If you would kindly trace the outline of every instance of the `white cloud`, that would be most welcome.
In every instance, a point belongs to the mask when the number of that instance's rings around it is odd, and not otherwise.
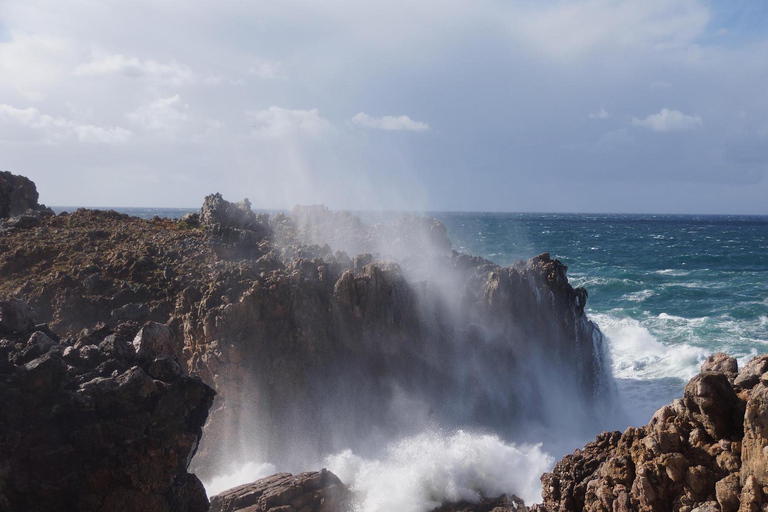
[[[423,132],[430,129],[429,125],[425,122],[415,121],[406,115],[396,116],[384,116],[380,118],[374,118],[363,112],[360,112],[351,119],[353,123],[367,128],[394,131],[406,131]]]
[[[701,117],[691,116],[684,114],[680,111],[663,108],[659,113],[650,115],[644,119],[632,118],[632,125],[648,129],[652,131],[661,132],[686,131],[701,128],[703,125]]]
[[[11,87],[29,100],[36,101],[43,100],[46,96],[46,89],[59,81],[64,73],[64,65],[72,56],[72,45],[69,40],[58,37],[39,35],[31,35],[24,32],[15,31],[10,33],[10,40],[0,43],[0,73],[2,85]]]
[[[294,110],[273,106],[265,110],[249,111],[248,115],[255,121],[253,134],[258,137],[269,138],[281,138],[285,136],[300,134],[305,134],[315,138],[320,136],[331,127],[331,123],[319,115],[319,109],[302,110],[298,109]]]
[[[601,107],[599,111],[595,112],[589,114],[589,118],[592,119],[606,119],[610,118],[612,114],[607,111],[602,107]]]
[[[127,144],[134,135],[131,131],[119,127],[107,128],[90,124],[82,124],[62,118],[43,114],[36,108],[19,109],[7,104],[0,104],[0,121],[4,124],[9,122],[18,124],[40,133],[43,135],[44,142],[53,143],[71,139],[86,143],[115,144]]]
[[[533,48],[551,57],[569,59],[596,50],[609,50],[615,48],[660,48],[688,44],[703,33],[709,21],[709,12],[705,5],[695,0],[647,0],[640,2],[631,2],[616,0],[582,0],[543,5],[537,2],[521,8],[514,6],[511,24],[512,35]]]
[[[214,85],[220,81],[216,76],[199,76],[188,66],[174,61],[163,63],[151,59],[141,60],[135,57],[128,58],[121,54],[117,54],[94,59],[89,63],[78,65],[74,70],[75,76],[93,76],[119,74],[127,77],[145,79],[157,84],[175,87],[200,84]]]
[[[134,111],[125,115],[133,123],[147,130],[161,133],[171,138],[175,137],[179,130],[190,121],[191,117],[189,113],[189,108],[188,104],[182,102],[181,98],[178,94],[170,97],[159,99]]]

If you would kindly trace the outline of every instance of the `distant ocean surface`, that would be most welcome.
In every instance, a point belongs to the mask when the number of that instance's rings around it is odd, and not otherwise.
[[[735,216],[572,214],[458,213],[439,212],[429,214],[445,224],[456,251],[480,255],[504,266],[546,251],[569,266],[569,280],[575,286],[584,286],[589,292],[587,312],[609,338],[614,372],[624,404],[629,404],[631,423],[645,424],[657,408],[680,396],[685,382],[696,373],[706,356],[717,351],[724,351],[739,358],[741,365],[753,355],[768,351],[768,217]],[[178,217],[196,209],[113,208],[118,211],[145,218]],[[363,220],[378,220],[380,215],[362,214]],[[53,208],[57,213],[75,208]]]

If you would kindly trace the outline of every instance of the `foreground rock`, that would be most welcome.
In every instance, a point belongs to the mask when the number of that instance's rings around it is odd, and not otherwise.
[[[307,472],[294,476],[288,473],[281,473],[244,485],[226,491],[212,498],[210,512],[217,512],[335,512],[344,509],[350,494],[345,485],[332,473],[324,469],[318,472]]]
[[[143,326],[133,322],[118,323],[114,329],[102,324],[62,341],[44,325],[28,329],[16,329],[19,325],[0,322],[0,510],[19,511],[86,510],[110,512],[173,511],[204,512],[208,507],[208,501],[200,481],[186,470],[197,448],[214,392],[198,379],[187,377],[171,355],[146,348],[137,355],[132,344],[152,345],[149,330],[156,336],[164,329],[151,323]],[[8,304],[0,301],[0,311],[7,311]]]
[[[625,432],[604,432],[595,441],[561,460],[551,472],[542,476],[544,507],[550,511],[606,511],[755,512],[768,509],[768,386],[768,356],[757,356],[739,372],[735,359],[716,353],[704,364],[702,373],[692,379],[685,387],[684,397],[658,410],[648,425],[640,428],[629,427]]]

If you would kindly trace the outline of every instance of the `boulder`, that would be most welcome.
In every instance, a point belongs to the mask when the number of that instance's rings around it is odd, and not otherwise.
[[[5,332],[21,332],[28,331],[34,328],[36,315],[33,309],[24,301],[17,299],[12,299],[8,301],[0,301],[0,333]]]
[[[738,374],[734,381],[734,384],[746,389],[750,389],[759,383],[760,378],[768,369],[768,354],[764,354],[751,359]]]
[[[79,351],[38,331],[34,333],[9,334],[3,341],[0,356],[7,356],[8,363],[0,367],[0,510],[36,512],[55,510],[91,510],[101,512],[203,512],[208,509],[208,501],[200,481],[186,470],[195,452],[215,393],[198,379],[185,377],[171,365],[150,358],[134,366],[131,351],[115,348],[115,343],[124,342],[124,333],[116,332],[108,335],[109,340],[92,340],[99,345],[83,345]],[[21,355],[32,347],[45,353],[26,363]],[[106,332],[102,326],[90,331],[93,335]],[[90,355],[83,358],[78,354],[90,348]]]
[[[150,321],[145,323],[134,339],[133,342],[133,348],[137,356],[141,358],[147,358],[162,354],[173,356],[177,356],[176,346],[173,334],[168,326],[157,322]]]
[[[701,372],[713,372],[725,374],[732,383],[738,374],[738,363],[736,358],[728,356],[727,354],[721,352],[717,352],[706,359],[701,368]]]
[[[38,202],[39,197],[36,186],[32,181],[25,177],[12,174],[6,171],[0,171],[0,219],[17,216],[29,213],[29,216],[35,216],[35,213],[42,213],[48,215],[54,214],[51,210]]]
[[[288,473],[280,473],[257,481],[251,484],[242,485],[219,494],[211,499],[210,512],[293,512],[297,511],[308,512],[335,512],[341,510],[350,494],[346,486],[330,471],[323,469],[318,472],[306,472],[295,476]]]

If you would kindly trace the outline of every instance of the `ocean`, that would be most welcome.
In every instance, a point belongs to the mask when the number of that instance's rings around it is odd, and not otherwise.
[[[724,350],[744,363],[751,357],[768,351],[768,217],[723,216],[437,212],[428,214],[444,223],[455,250],[482,256],[504,266],[546,252],[566,263],[571,284],[588,289],[587,313],[608,337],[614,377],[627,414],[619,428],[646,424],[655,410],[681,396],[685,382],[696,374],[707,355]],[[448,477],[454,488],[482,469],[483,474],[520,474],[524,466],[527,480],[498,482],[500,492],[516,491],[532,502],[539,490],[538,476],[563,454],[540,452],[540,445],[513,445],[492,437],[459,432],[445,435],[427,433],[393,446],[385,460],[365,461],[351,453],[335,454],[325,462],[345,481],[352,481],[370,497],[359,510],[410,509],[404,504],[413,502],[414,496],[435,494],[434,482]],[[275,467],[264,461],[254,461],[254,466],[207,485],[209,493],[274,472]],[[413,490],[400,494],[403,504],[392,503],[392,493],[377,497],[382,480],[396,485],[405,475],[417,481]],[[195,209],[158,209],[114,208],[119,211],[146,218],[157,216],[178,217]],[[393,215],[362,213],[363,221],[377,222]],[[415,449],[424,467],[415,467],[410,461]],[[482,463],[480,468],[465,455],[469,452]],[[440,467],[451,475],[432,474]],[[57,212],[72,208],[53,208]]]

